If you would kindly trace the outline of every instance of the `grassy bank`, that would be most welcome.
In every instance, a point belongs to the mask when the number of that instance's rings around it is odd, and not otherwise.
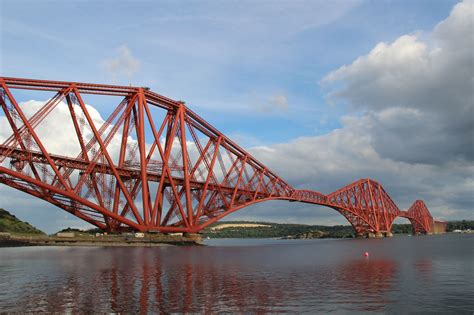
[[[45,233],[38,229],[33,226],[27,222],[22,221],[15,216],[4,209],[0,208],[0,232],[9,233],[19,235],[45,235]]]

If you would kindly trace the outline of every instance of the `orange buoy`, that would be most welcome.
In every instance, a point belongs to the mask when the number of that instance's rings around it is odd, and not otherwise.
[[[366,251],[364,254],[365,257],[368,257],[369,255],[368,251],[367,253]]]

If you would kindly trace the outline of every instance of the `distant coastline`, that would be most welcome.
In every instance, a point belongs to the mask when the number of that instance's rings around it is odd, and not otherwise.
[[[39,245],[60,246],[155,246],[178,245],[201,245],[202,239],[249,238],[311,239],[324,238],[355,238],[353,227],[346,225],[327,226],[321,225],[288,224],[265,222],[241,221],[223,221],[212,224],[206,228],[199,234],[188,234],[174,233],[170,234],[154,233],[128,233],[109,235],[95,228],[84,230],[69,228],[63,229],[49,236],[45,233],[27,222],[22,221],[7,211],[0,208],[0,247],[17,246],[35,246]],[[474,221],[463,220],[448,222],[447,232],[468,233],[474,231]],[[392,228],[393,234],[412,234],[412,224],[394,224]]]
[[[333,238],[351,238],[355,237],[355,233],[352,227],[348,225],[325,226],[321,225],[289,224],[284,224],[264,222],[238,221],[224,221],[218,222],[203,230],[203,236],[206,238],[272,238],[295,239]],[[474,231],[474,221],[470,220],[462,220],[460,221],[450,221],[447,225],[447,232],[469,233],[470,231]],[[392,231],[393,235],[406,234],[412,234],[412,224],[393,224]]]
[[[223,221],[215,223],[203,230],[202,234],[206,238],[271,238],[294,239],[336,238],[355,238],[355,233],[351,225],[338,225],[332,226],[316,225],[294,224],[286,224],[266,222],[232,221]],[[412,228],[411,224],[394,224],[392,230],[394,234],[408,234],[412,233]]]

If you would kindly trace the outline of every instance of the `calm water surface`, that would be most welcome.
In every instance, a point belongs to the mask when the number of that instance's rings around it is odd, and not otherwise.
[[[221,312],[325,312],[352,313],[381,312],[402,313],[411,312],[474,313],[474,235],[452,235],[411,237],[405,236],[384,239],[356,240],[210,240],[207,247],[119,248],[57,247],[0,248],[0,312],[133,312],[148,313],[191,312],[208,313]],[[369,252],[369,259],[362,256],[365,251]]]

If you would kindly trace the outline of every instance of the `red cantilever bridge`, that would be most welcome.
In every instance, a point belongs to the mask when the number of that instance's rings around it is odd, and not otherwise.
[[[390,234],[393,221],[398,217],[409,218],[415,232],[430,233],[433,228],[433,219],[423,201],[417,199],[407,211],[400,210],[381,185],[372,179],[362,179],[327,195],[315,191],[295,189],[182,103],[154,93],[147,88],[0,77],[0,103],[3,113],[1,129],[10,131],[9,137],[0,140],[0,182],[46,201],[106,231],[115,232],[130,230],[149,232],[179,232],[196,233],[212,223],[237,210],[256,203],[269,200],[287,200],[327,206],[339,212],[350,222],[358,235],[373,233],[379,235]],[[106,121],[102,120],[95,110],[85,103],[90,101],[116,109],[111,112]],[[18,99],[32,96],[48,98],[45,102],[28,102],[20,103]],[[67,140],[67,145],[58,148],[57,136]],[[65,127],[59,132],[54,128],[57,123]]]

